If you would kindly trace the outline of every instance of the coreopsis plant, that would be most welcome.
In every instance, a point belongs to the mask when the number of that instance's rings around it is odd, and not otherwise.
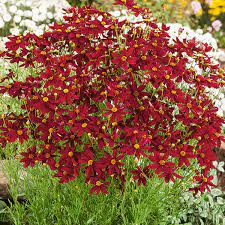
[[[157,25],[148,9],[139,8],[132,0],[118,0],[114,3],[125,6],[127,11],[137,19],[132,22],[127,19],[121,20],[108,13],[89,7],[67,9],[63,23],[54,23],[50,30],[39,36],[29,33],[25,35],[11,36],[6,44],[6,51],[0,53],[2,57],[24,69],[28,75],[24,81],[18,81],[12,69],[3,80],[0,89],[1,94],[7,93],[13,98],[17,98],[22,102],[20,114],[13,112],[2,115],[0,122],[0,138],[2,146],[16,141],[25,142],[29,147],[22,153],[24,166],[34,166],[38,161],[49,166],[61,182],[68,182],[84,176],[84,181],[92,186],[89,192],[108,193],[107,189],[111,184],[121,188],[129,177],[140,185],[145,184],[155,174],[169,182],[192,177],[194,191],[203,191],[213,185],[209,171],[215,158],[213,148],[221,144],[221,126],[224,120],[216,114],[217,110],[205,89],[207,87],[219,88],[225,84],[224,72],[212,60],[207,53],[212,49],[208,44],[198,42],[194,39],[175,39],[171,43],[167,25]],[[195,170],[189,170],[190,166]]]

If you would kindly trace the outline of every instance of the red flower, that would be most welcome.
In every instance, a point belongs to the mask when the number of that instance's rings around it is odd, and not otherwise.
[[[182,177],[174,172],[176,170],[176,166],[175,163],[168,161],[167,162],[168,156],[168,155],[163,153],[159,153],[155,152],[153,156],[149,156],[149,159],[154,163],[149,165],[148,168],[153,169],[154,169],[156,174],[159,174],[159,177],[164,177],[166,182],[169,182],[169,180],[175,181],[174,178],[174,176],[178,178],[182,178]]]
[[[21,154],[24,158],[21,159],[20,162],[24,163],[24,167],[27,168],[25,167],[32,166],[32,168],[35,164],[37,159],[37,155],[36,148],[34,145],[32,148],[28,148],[26,152],[22,152]]]
[[[108,152],[104,151],[105,157],[101,159],[101,163],[105,165],[103,166],[108,168],[107,169],[109,175],[116,174],[120,174],[121,172],[121,167],[125,164],[121,163],[121,160],[124,156],[124,154],[118,155],[117,150],[114,150],[112,155],[111,156]]]
[[[80,137],[81,136],[85,133],[90,133],[93,126],[89,121],[85,120],[84,121],[80,121],[74,124],[73,125],[71,129],[72,132],[75,133],[76,133],[76,135]]]
[[[150,176],[150,174],[149,167],[145,167],[142,171],[142,168],[139,166],[138,165],[136,170],[132,170],[131,173],[135,175],[134,176],[133,179],[136,180],[138,180],[138,187],[142,182],[145,186],[147,182],[147,179],[146,178]]]
[[[99,176],[102,172],[101,169],[103,168],[99,165],[103,165],[101,164],[97,164],[94,160],[94,156],[92,152],[88,149],[86,151],[81,153],[81,157],[79,159],[79,163],[82,164],[86,164],[85,168],[86,172],[86,181],[90,180],[91,177],[96,175],[96,172]]]
[[[145,145],[145,141],[143,140],[139,142],[137,141],[139,140],[132,140],[131,144],[127,143],[129,144],[123,144],[121,150],[121,152],[125,153],[129,155],[134,155],[139,159],[141,155],[145,157],[147,156],[145,152],[145,151],[149,149],[151,147],[149,147]]]
[[[210,193],[210,189],[209,186],[214,187],[216,187],[216,185],[214,185],[211,181],[213,180],[213,176],[205,176],[204,174],[200,174],[202,175],[192,177],[197,181],[197,182],[199,186],[197,188],[200,192],[204,192],[206,188]]]
[[[109,184],[109,182],[105,182],[97,179],[96,178],[92,178],[91,180],[91,184],[93,184],[93,186],[90,190],[90,192],[91,194],[95,192],[96,192],[97,195],[101,194],[99,193],[101,192],[105,194],[108,194],[107,187]]]
[[[135,65],[138,59],[137,57],[133,56],[134,48],[129,48],[131,49],[124,50],[120,53],[112,53],[112,55],[114,58],[112,61],[115,65],[116,68],[124,68],[122,69],[126,70],[128,69],[130,65]]]
[[[179,146],[179,149],[174,150],[174,152],[172,154],[173,156],[178,158],[179,159],[178,164],[179,168],[180,167],[184,164],[188,167],[190,165],[190,161],[189,161],[190,159],[195,157],[193,153],[193,147],[186,144]]]
[[[111,103],[107,102],[106,105],[108,112],[104,114],[104,116],[108,116],[110,117],[110,121],[113,122],[119,122],[123,120],[124,116],[125,114],[126,116],[126,114],[123,109],[124,108],[116,105],[114,107]]]
[[[53,176],[58,177],[60,178],[59,182],[62,183],[68,183],[70,181],[75,180],[75,179],[73,168],[62,166],[59,169],[58,167],[58,172]]]

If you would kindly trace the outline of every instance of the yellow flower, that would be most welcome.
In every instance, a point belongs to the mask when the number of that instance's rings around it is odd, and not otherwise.
[[[217,16],[221,14],[223,12],[225,12],[225,1],[223,0],[212,0],[212,1],[209,7],[210,7],[209,12],[210,15]]]
[[[200,17],[202,15],[203,11],[201,8],[196,15],[198,17]]]

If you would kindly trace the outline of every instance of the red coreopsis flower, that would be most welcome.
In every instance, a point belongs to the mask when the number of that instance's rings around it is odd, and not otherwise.
[[[22,127],[23,124],[20,122],[19,121],[11,122],[9,118],[9,121],[5,121],[7,117],[10,117],[10,115],[3,117],[4,124],[7,125],[7,128],[3,126],[2,125],[1,131],[2,129],[2,134],[0,135],[4,136],[4,138],[10,142],[15,142],[13,141],[19,140],[21,144],[22,143],[27,140],[28,140],[29,136],[28,135],[29,133],[27,128]],[[19,117],[15,116],[15,120]],[[11,120],[13,121],[12,117]]]
[[[45,113],[54,112],[56,107],[56,105],[54,101],[54,96],[53,94],[50,96],[45,95],[43,96],[42,97],[37,94],[33,96],[32,96],[30,100],[27,100],[27,104],[29,105],[29,109],[31,110],[33,109],[37,109],[41,111],[41,112],[45,114]]]
[[[125,127],[124,130],[125,134],[124,132],[124,138],[128,140],[132,139],[130,140],[133,142],[135,142],[137,140],[145,139],[145,140],[149,138],[151,140],[152,137],[148,134],[148,132],[140,130],[142,129],[136,126],[135,126],[131,128],[129,127]]]
[[[108,112],[103,115],[106,116],[110,116],[110,121],[113,122],[118,122],[123,120],[124,116],[125,114],[126,116],[126,114],[123,109],[124,108],[116,105],[114,107],[111,103],[107,102],[106,105]]]
[[[93,184],[93,186],[90,190],[90,192],[91,194],[95,192],[96,192],[97,195],[101,194],[99,193],[101,192],[105,194],[108,194],[107,187],[109,184],[109,182],[105,182],[105,181],[98,180],[98,178],[91,178],[91,184]]]
[[[27,166],[32,166],[32,168],[35,164],[37,159],[37,151],[35,146],[31,147],[33,148],[28,148],[26,152],[22,152],[21,154],[24,158],[21,159],[20,162],[23,163],[25,168],[29,167]]]
[[[46,141],[52,138],[52,136],[56,133],[56,129],[57,125],[54,121],[53,123],[53,118],[49,117],[51,118],[43,118],[39,124],[39,125],[35,131],[37,135],[38,133],[42,138],[42,139]]]
[[[155,170],[155,173],[160,175],[158,176],[160,177],[164,177],[166,182],[169,182],[169,180],[175,181],[174,178],[174,176],[178,178],[182,178],[182,177],[174,172],[176,169],[176,164],[170,161],[166,161],[168,160],[168,154],[163,153],[159,153],[155,152],[153,156],[149,156],[149,159],[154,163],[149,165],[148,167],[151,169]]]
[[[52,55],[47,52],[49,51],[43,50],[34,49],[33,52],[35,58],[37,62],[42,63],[46,63],[46,61],[48,65],[49,64],[51,60],[52,57],[50,56]]]
[[[62,166],[58,168],[58,172],[53,176],[58,177],[60,178],[59,182],[62,183],[68,183],[70,181],[75,180],[74,172],[72,167],[70,167]]]
[[[195,157],[195,155],[193,153],[193,147],[186,144],[179,146],[179,148],[174,150],[174,152],[172,154],[173,156],[178,158],[179,162],[178,160],[178,165],[179,167],[183,165],[186,165],[188,167],[190,164],[190,159]]]
[[[215,154],[212,149],[208,150],[206,148],[202,147],[203,148],[198,149],[195,151],[196,157],[200,166],[204,166],[207,168],[205,169],[214,168],[214,167],[212,162],[217,160],[216,156],[215,155]]]
[[[87,134],[92,132],[93,127],[94,127],[93,123],[87,120],[82,120],[84,121],[80,121],[76,123],[74,123],[71,129],[71,131],[77,135],[78,137],[82,136],[86,131]]]
[[[146,177],[147,179],[150,175],[150,172],[149,167],[146,167],[143,169],[139,166],[138,165],[136,170],[132,170],[131,173],[134,174],[133,178],[134,180],[138,180],[138,187],[142,182],[145,186],[147,182],[147,181]]]
[[[176,173],[175,174],[176,169],[177,168],[172,166],[167,168],[165,169],[167,170],[165,170],[159,174],[159,178],[164,178],[167,183],[170,181],[171,181],[175,182],[175,178],[182,179],[180,178],[184,178],[182,176]]]
[[[104,158],[101,158],[101,163],[104,164],[104,165],[107,169],[109,175],[116,174],[120,174],[121,172],[121,167],[125,164],[121,162],[121,160],[124,156],[124,154],[122,154],[118,155],[117,150],[114,150],[112,155],[111,155],[107,152],[106,151],[104,152],[105,156]]]
[[[123,5],[127,7],[127,9],[128,9],[132,11],[136,13],[135,14],[137,17],[140,13],[141,15],[142,10],[143,9],[139,8],[137,4],[132,0],[116,0],[114,3],[114,5]],[[148,11],[148,9],[145,10]]]
[[[101,169],[103,169],[98,166],[102,164],[96,164],[94,157],[94,155],[90,149],[89,150],[85,150],[87,151],[81,153],[81,157],[79,159],[79,163],[81,164],[85,164],[86,166],[85,165],[86,175],[86,181],[90,180],[91,176],[94,176],[96,172],[97,172],[99,176],[102,172]]]
[[[68,104],[72,104],[73,99],[74,100],[78,100],[79,98],[80,97],[78,92],[79,92],[78,88],[66,86],[67,85],[62,85],[61,88],[61,90],[55,90],[54,93],[55,98],[55,102],[59,104],[66,102]]]
[[[129,48],[131,49],[124,50],[120,53],[112,53],[112,55],[114,58],[112,61],[115,65],[116,68],[123,68],[124,70],[128,70],[129,67],[136,64],[136,63],[138,59],[137,57],[133,55],[134,49],[135,48]]]
[[[145,157],[147,156],[145,152],[146,151],[151,147],[145,145],[145,141],[144,140],[140,141],[136,140],[132,140],[131,143],[132,144],[127,143],[122,145],[121,150],[121,152],[125,153],[129,155],[133,155],[137,157],[139,159],[141,155]]]
[[[197,176],[192,177],[197,181],[197,182],[199,186],[197,186],[197,190],[201,191],[199,192],[204,192],[206,188],[210,193],[210,188],[208,187],[216,187],[216,185],[211,182],[213,180],[213,176],[207,176],[203,174],[201,174]],[[191,190],[193,190],[192,188]]]
[[[56,151],[56,149],[54,145],[52,144],[47,144],[41,147],[43,147],[43,150],[39,152],[37,157],[39,162],[40,161],[42,163],[46,163],[51,167],[49,168],[54,168],[56,163],[54,159],[52,158],[54,158],[54,154]]]

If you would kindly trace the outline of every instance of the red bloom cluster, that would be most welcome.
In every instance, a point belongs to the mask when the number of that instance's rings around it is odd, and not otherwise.
[[[220,135],[223,119],[216,115],[217,109],[206,93],[205,87],[219,88],[225,84],[224,74],[218,65],[213,65],[207,53],[212,49],[208,44],[198,43],[194,40],[174,40],[173,44],[169,43],[168,27],[164,25],[157,25],[152,19],[148,9],[141,9],[131,0],[117,0],[116,4],[125,5],[130,12],[142,17],[144,21],[138,22],[120,21],[109,14],[90,7],[78,8],[74,7],[69,9],[64,17],[65,23],[56,23],[40,37],[29,33],[25,35],[12,36],[6,44],[7,50],[0,55],[12,63],[16,63],[23,68],[32,68],[25,81],[16,81],[16,74],[11,70],[0,88],[0,93],[8,93],[11,97],[20,99],[22,103],[20,116],[14,113],[3,115],[0,121],[0,138],[3,148],[7,142],[34,140],[26,152],[22,153],[24,166],[34,166],[35,162],[46,163],[51,169],[56,171],[55,176],[60,178],[60,182],[69,182],[84,173],[86,182],[92,184],[91,192],[107,193],[107,188],[114,178],[116,184],[123,185],[126,180],[126,173],[133,174],[133,179],[138,181],[138,185],[143,184],[155,173],[167,182],[183,178],[178,172],[178,168],[186,168],[196,161],[196,173],[194,177],[197,185],[194,189],[202,191],[212,184],[208,175],[209,170],[213,167],[212,162],[215,158],[212,148],[220,145],[222,139]],[[190,56],[203,72],[199,75],[189,63]],[[144,162],[138,166],[128,162],[130,157]]]

